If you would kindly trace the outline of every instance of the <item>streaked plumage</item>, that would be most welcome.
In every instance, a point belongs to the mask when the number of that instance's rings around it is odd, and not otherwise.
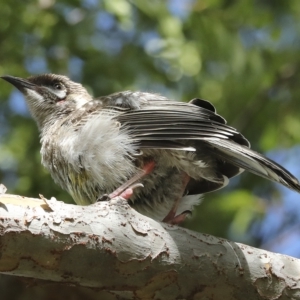
[[[137,188],[129,201],[135,209],[157,220],[163,220],[173,206],[175,200],[182,195],[183,174],[188,174],[189,180],[185,192],[177,210],[177,215],[189,210],[199,202],[199,195],[221,188],[227,184],[229,179],[245,170],[260,176],[280,183],[300,193],[300,186],[298,180],[281,166],[252,150],[248,141],[233,128],[227,125],[225,119],[217,114],[213,105],[205,100],[194,99],[188,103],[172,101],[160,95],[147,93],[126,91],[95,99],[91,97],[81,85],[71,81],[65,76],[47,74],[29,78],[25,80],[7,76],[3,77],[21,90],[25,95],[30,109],[41,131],[41,152],[43,165],[49,170],[54,180],[70,193],[78,204],[87,204],[95,202],[98,197],[112,192],[132,176],[149,161],[155,161],[155,169],[141,180],[145,188]],[[56,84],[60,85],[59,89],[54,88]]]

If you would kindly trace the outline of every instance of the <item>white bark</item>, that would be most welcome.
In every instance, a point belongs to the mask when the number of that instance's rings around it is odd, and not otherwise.
[[[300,299],[300,261],[294,258],[269,252],[208,235],[198,233],[179,227],[157,222],[134,211],[123,199],[117,198],[109,202],[103,202],[88,206],[76,206],[54,200],[40,200],[11,195],[0,195],[0,273],[43,279],[59,282],[75,283],[81,286],[98,288],[123,299],[261,299]]]

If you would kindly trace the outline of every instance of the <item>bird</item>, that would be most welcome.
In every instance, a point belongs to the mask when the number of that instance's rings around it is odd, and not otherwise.
[[[26,79],[7,75],[1,77],[21,91],[24,95],[30,111],[40,131],[41,159],[43,166],[48,169],[54,181],[67,191],[78,205],[87,205],[121,196],[137,211],[153,219],[171,224],[180,224],[190,215],[194,207],[199,204],[202,195],[225,187],[231,178],[240,174],[245,170],[272,181],[280,183],[290,189],[300,193],[300,182],[287,170],[275,162],[250,148],[250,142],[233,127],[229,126],[224,118],[217,113],[215,107],[208,101],[196,97],[188,102],[181,102],[169,99],[159,94],[137,91],[125,91],[99,97],[92,97],[83,85],[73,81],[64,75],[52,74],[40,74]]]

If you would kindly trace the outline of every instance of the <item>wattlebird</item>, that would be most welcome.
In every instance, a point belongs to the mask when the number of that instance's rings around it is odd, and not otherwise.
[[[172,101],[161,95],[141,92],[125,91],[94,99],[81,84],[72,81],[63,75],[45,74],[24,79],[10,76],[1,77],[15,86],[24,94],[32,115],[40,129],[42,163],[50,172],[55,181],[64,189],[68,191],[78,204],[85,205],[93,203],[100,199],[109,199],[119,195],[127,199],[136,210],[154,219],[170,223],[180,223],[199,201],[200,195],[222,188],[227,185],[230,179],[246,170],[264,178],[280,183],[293,190],[300,192],[299,181],[279,164],[250,149],[250,145],[246,138],[235,129],[227,125],[225,119],[216,113],[214,106],[207,101],[196,98],[187,103]]]

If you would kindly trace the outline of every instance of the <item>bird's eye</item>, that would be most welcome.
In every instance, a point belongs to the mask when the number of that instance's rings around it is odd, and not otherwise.
[[[63,88],[62,84],[61,84],[58,82],[57,82],[53,84],[53,87],[57,90],[62,90]]]

